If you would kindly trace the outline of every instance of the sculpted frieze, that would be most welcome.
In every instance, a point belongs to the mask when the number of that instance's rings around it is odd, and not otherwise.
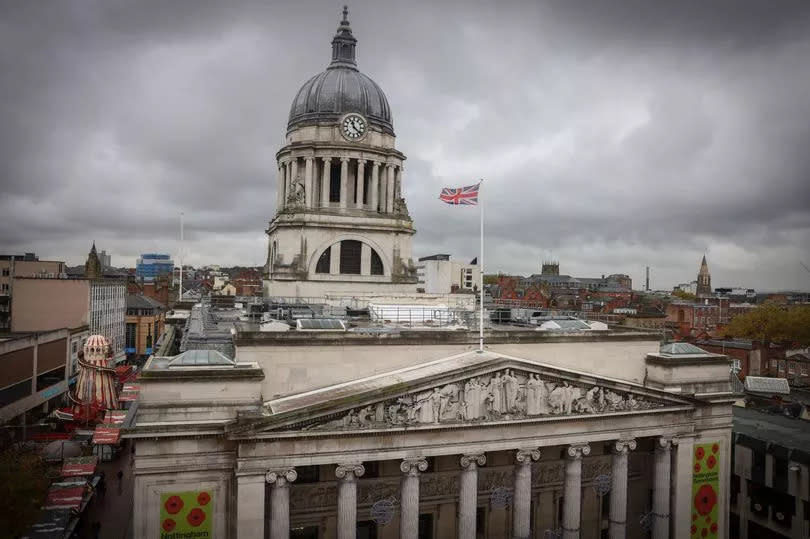
[[[505,369],[490,375],[474,377],[455,383],[451,383],[359,408],[353,409],[336,419],[307,425],[306,430],[345,430],[369,428],[392,428],[419,425],[429,425],[522,419],[534,417],[593,414],[650,409],[660,407],[664,404],[627,392],[620,392],[596,385],[582,385],[511,369]]]

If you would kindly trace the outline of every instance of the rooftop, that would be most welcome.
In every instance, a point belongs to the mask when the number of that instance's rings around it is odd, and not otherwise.
[[[735,406],[733,410],[733,432],[766,442],[771,442],[790,449],[806,451],[810,446],[810,423],[802,419],[788,417],[781,413],[771,413],[765,410],[739,407]]]

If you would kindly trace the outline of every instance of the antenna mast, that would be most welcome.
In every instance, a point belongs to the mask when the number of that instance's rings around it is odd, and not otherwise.
[[[180,246],[179,259],[180,267],[179,290],[179,299],[181,303],[183,300],[183,252],[184,230],[184,214],[181,210],[180,215]]]

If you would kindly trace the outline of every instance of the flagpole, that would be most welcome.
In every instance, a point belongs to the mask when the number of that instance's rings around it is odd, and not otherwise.
[[[479,185],[479,196],[480,218],[480,244],[479,267],[480,271],[479,286],[480,315],[479,324],[479,352],[484,352],[484,304],[483,300],[484,284],[484,215],[483,200],[480,195],[480,183]],[[482,183],[483,179],[479,182]]]

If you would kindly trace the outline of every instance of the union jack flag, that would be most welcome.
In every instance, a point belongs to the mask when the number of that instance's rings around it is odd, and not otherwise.
[[[474,185],[455,188],[444,187],[440,194],[439,199],[448,204],[455,205],[477,205],[480,183]]]

